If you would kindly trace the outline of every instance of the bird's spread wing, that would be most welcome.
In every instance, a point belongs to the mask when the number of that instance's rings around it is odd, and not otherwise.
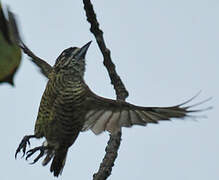
[[[145,126],[149,123],[158,123],[159,121],[168,120],[173,119],[171,118],[183,119],[186,117],[192,116],[191,113],[203,111],[201,110],[196,110],[190,109],[195,106],[206,102],[206,101],[190,106],[184,106],[189,102],[194,99],[194,97],[187,101],[178,105],[167,107],[142,107],[133,105],[129,103],[123,101],[119,101],[103,98],[96,95],[91,92],[92,94],[88,99],[89,103],[91,104],[91,108],[88,112],[85,117],[85,123],[82,130],[83,131],[90,129],[96,134],[100,134],[102,132],[106,130],[112,133],[119,131],[123,127],[130,127],[133,125],[140,125]],[[210,109],[210,107],[206,109]]]
[[[42,74],[48,78],[49,78],[49,74],[52,70],[52,66],[47,63],[47,62],[40,58],[35,55],[23,42],[20,42],[20,46],[24,53],[28,55],[30,57],[31,57],[32,62],[36,64],[40,69]]]

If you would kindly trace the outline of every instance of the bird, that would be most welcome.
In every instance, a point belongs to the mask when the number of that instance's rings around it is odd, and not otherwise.
[[[15,17],[13,13],[7,8],[8,19],[6,19],[5,15],[2,8],[1,1],[0,4],[0,83],[8,83],[13,86],[14,86],[14,77],[15,73],[16,73],[21,61],[22,55],[21,49],[20,49],[18,44],[20,40],[20,37]]]
[[[89,88],[84,79],[86,63],[85,57],[88,49],[91,43],[91,41],[80,48],[76,47],[71,47],[63,51],[56,60],[54,66],[51,66],[43,60],[39,58],[38,59],[37,65],[48,79],[46,87],[41,99],[38,115],[35,125],[34,134],[24,136],[15,153],[15,159],[18,153],[22,151],[27,160],[36,152],[40,152],[38,156],[33,160],[33,164],[35,163],[45,155],[42,165],[45,166],[51,161],[50,170],[56,178],[62,173],[65,163],[68,150],[74,143],[80,132],[90,130],[97,135],[105,131],[107,131],[112,134],[120,132],[122,127],[131,127],[134,125],[146,126],[148,123],[152,123],[156,124],[160,121],[171,120],[172,118],[181,119],[192,116],[191,113],[199,112],[204,109],[195,109],[192,108],[207,101],[205,101],[189,106],[186,104],[193,100],[196,96],[178,105],[167,107],[147,107],[139,106],[120,100],[115,100],[102,97],[97,95]],[[42,145],[34,148],[26,152],[26,147],[30,142],[30,138],[43,138],[44,136],[45,140]],[[21,47],[25,52],[35,56],[31,51],[29,51],[26,45],[22,43]]]

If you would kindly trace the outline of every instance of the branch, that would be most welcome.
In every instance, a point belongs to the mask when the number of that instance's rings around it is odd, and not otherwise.
[[[112,62],[110,54],[110,50],[106,47],[105,42],[103,36],[103,31],[99,28],[99,24],[97,20],[96,15],[94,11],[93,6],[90,1],[91,0],[83,0],[85,12],[86,12],[87,20],[91,25],[90,31],[94,34],[95,37],[104,59],[103,63],[107,70],[110,78],[111,79],[111,83],[114,87],[116,93],[117,99],[117,100],[121,100],[125,101],[125,100],[128,96],[128,92],[125,87],[121,79],[117,73],[116,70],[115,64]],[[110,139],[109,140],[106,149],[105,148],[106,153],[101,164],[100,165],[98,172],[93,175],[93,179],[96,180],[103,180],[107,179],[110,175],[112,170],[112,168],[117,157],[118,153],[117,154],[120,145],[121,139],[121,132],[116,133],[118,134],[114,134],[110,135]]]
[[[94,34],[95,37],[99,47],[103,55],[104,59],[103,64],[104,62],[105,67],[106,67],[111,80],[111,84],[113,85],[116,92],[117,98],[117,99],[121,100],[125,100],[128,96],[128,92],[125,87],[121,79],[116,72],[115,66],[111,59],[110,52],[110,50],[106,47],[104,39],[102,30],[99,29],[99,24],[96,18],[96,14],[95,13],[92,5],[90,1],[91,0],[83,0],[84,4],[84,8],[86,12],[87,20],[91,25],[90,31]]]

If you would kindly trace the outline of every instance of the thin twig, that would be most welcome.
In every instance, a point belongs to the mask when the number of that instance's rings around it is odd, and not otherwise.
[[[111,83],[114,87],[116,94],[118,100],[122,100],[124,101],[128,96],[128,92],[125,87],[121,79],[117,73],[116,70],[115,64],[112,62],[110,54],[110,50],[106,47],[105,42],[103,36],[103,31],[99,28],[99,24],[97,20],[96,15],[94,11],[93,6],[90,1],[91,0],[83,0],[85,12],[86,12],[87,20],[91,25],[90,31],[94,34],[95,37],[99,47],[102,53],[104,58],[103,63],[107,70],[111,80]],[[93,175],[93,179],[96,180],[103,180],[107,179],[110,175],[116,159],[118,154],[118,150],[120,145],[122,132],[118,132],[117,134],[110,135],[110,138],[105,149],[106,153],[101,164],[100,165],[98,172]]]

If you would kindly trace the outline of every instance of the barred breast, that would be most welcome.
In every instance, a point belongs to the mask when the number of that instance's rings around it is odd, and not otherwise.
[[[66,76],[56,75],[56,77],[50,80],[43,95],[41,102],[38,116],[35,128],[35,134],[42,134],[46,137],[47,141],[56,146],[57,144],[70,146],[74,142],[83,126],[84,122],[84,108],[81,107],[84,106],[84,101],[86,94],[86,89],[84,88],[83,81],[80,80],[76,81],[75,78],[73,82],[72,76]]]

